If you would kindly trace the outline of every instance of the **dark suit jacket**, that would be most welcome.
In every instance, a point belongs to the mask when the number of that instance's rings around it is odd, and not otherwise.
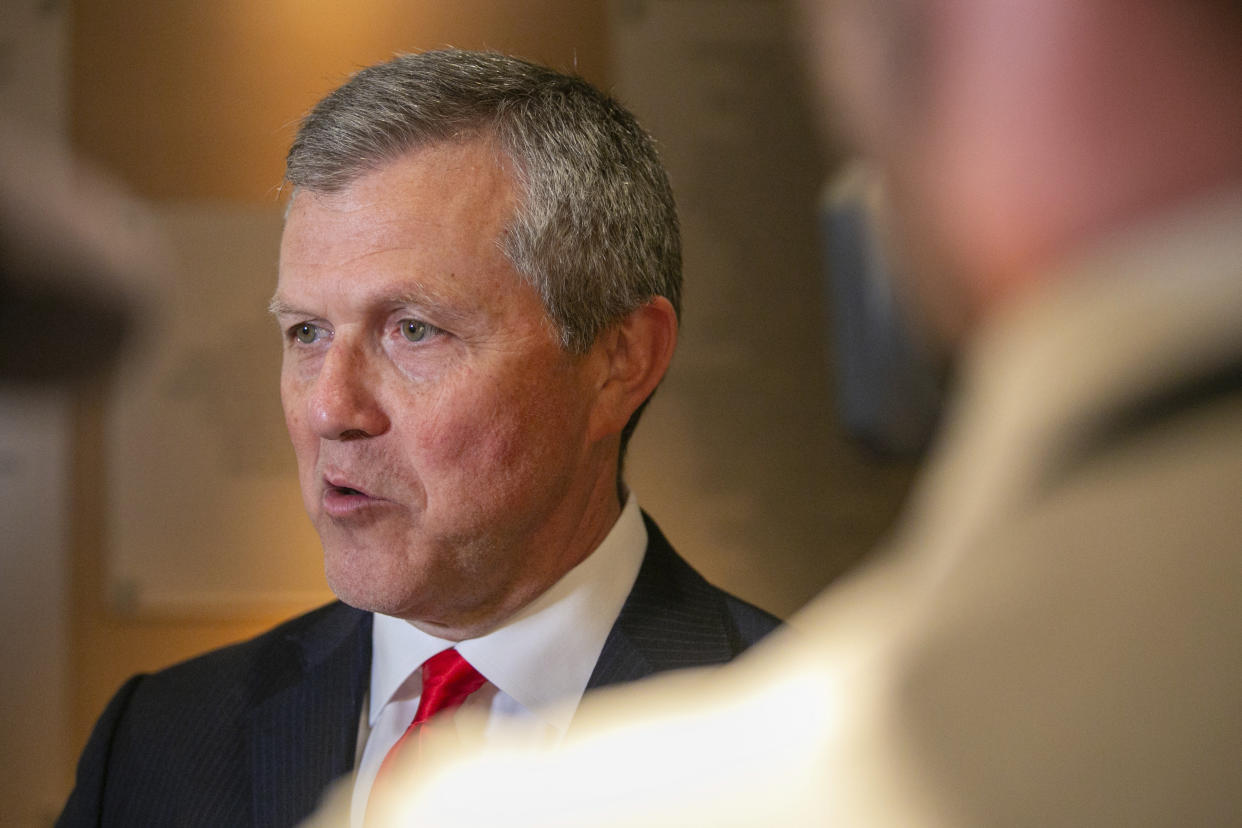
[[[227,647],[150,675],[134,676],[119,690],[98,721],[79,763],[76,785],[57,824],[61,826],[292,826],[312,813],[329,783],[352,770],[361,704],[369,682],[372,615],[337,602],[294,619],[250,641]],[[634,587],[607,638],[587,689],[639,679],[665,670],[726,663],[777,625],[774,617],[710,585],[675,553],[654,523],[646,517],[649,545]]]

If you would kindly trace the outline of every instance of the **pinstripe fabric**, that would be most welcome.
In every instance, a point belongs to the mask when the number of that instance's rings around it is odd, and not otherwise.
[[[149,676],[135,677],[122,688],[99,720],[79,764],[77,783],[57,826],[271,826],[295,824],[313,811],[328,781],[352,769],[354,741],[365,682],[369,673],[370,615],[336,603],[285,624],[249,642],[225,648]]]
[[[57,825],[66,828],[81,826],[292,826],[311,815],[330,781],[352,770],[358,721],[370,669],[371,615],[336,602],[287,623],[251,641],[219,650],[152,675],[135,677],[122,687],[98,722],[80,761],[76,786]],[[588,687],[592,688],[637,679],[664,670],[726,662],[777,625],[773,617],[712,587],[677,555],[647,515],[648,548],[635,585],[609,635]]]
[[[779,623],[775,617],[710,585],[673,549],[653,520],[643,513],[649,539],[647,552],[634,587],[608,637],[587,689],[640,679],[661,671],[726,663],[769,632]]]

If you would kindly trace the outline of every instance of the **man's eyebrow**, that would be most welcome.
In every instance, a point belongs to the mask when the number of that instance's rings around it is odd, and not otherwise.
[[[273,296],[268,305],[267,309],[270,314],[274,316],[289,315],[295,315],[299,313],[297,309],[283,300],[278,296]]]
[[[410,290],[403,291],[385,300],[381,300],[382,304],[395,306],[404,305],[424,308],[437,314],[442,321],[447,322],[457,321],[468,318],[471,314],[471,308],[462,306],[460,300],[455,301],[418,286]]]
[[[415,288],[389,296],[376,298],[367,303],[376,306],[392,306],[407,305],[426,308],[435,311],[447,320],[463,319],[470,315],[470,309],[459,306],[456,302],[448,301],[432,292],[419,288]],[[268,303],[268,312],[274,316],[292,315],[308,315],[307,312],[291,304],[277,294]]]

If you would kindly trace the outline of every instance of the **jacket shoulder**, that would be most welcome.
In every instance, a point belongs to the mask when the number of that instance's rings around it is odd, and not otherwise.
[[[220,648],[161,670],[131,678],[119,690],[97,722],[80,759],[75,785],[57,826],[117,824],[235,824],[248,821],[251,796],[249,771],[254,759],[244,734],[251,730],[253,713],[265,700],[302,686],[304,678],[322,664],[338,685],[354,685],[369,661],[370,615],[335,602],[291,620],[246,641]]]
[[[162,691],[180,699],[202,693],[217,695],[227,688],[234,688],[233,693],[245,696],[262,696],[277,689],[282,682],[319,664],[339,648],[354,643],[356,637],[370,632],[371,615],[338,602],[333,602],[288,620],[250,639],[210,651],[143,677],[142,688],[145,695],[155,695]]]
[[[779,625],[779,619],[711,584],[674,550],[653,520],[644,513],[648,537],[647,550],[634,585],[606,641],[588,686],[589,689],[636,680],[668,670],[718,665],[730,661]]]
[[[741,642],[748,648],[781,625],[782,621],[776,616],[752,604],[721,590],[727,608]]]
[[[654,520],[644,514],[649,539],[647,554],[634,591],[649,590],[660,593],[676,607],[683,607],[688,611],[718,615],[721,621],[736,637],[734,656],[782,624],[780,618],[710,583],[694,567],[675,551]]]

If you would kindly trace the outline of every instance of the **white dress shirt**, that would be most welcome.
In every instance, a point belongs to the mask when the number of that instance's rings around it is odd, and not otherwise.
[[[421,664],[428,658],[452,646],[488,680],[462,707],[484,713],[491,728],[504,722],[510,742],[517,723],[531,740],[551,744],[561,740],[578,706],[610,630],[634,584],[646,550],[647,534],[636,499],[631,493],[615,525],[596,550],[539,597],[498,628],[484,636],[455,643],[426,634],[404,620],[379,614],[374,615],[370,690],[362,709],[357,750],[358,761],[351,805],[351,827],[361,828],[370,791],[382,760],[413,720],[421,694]]]

